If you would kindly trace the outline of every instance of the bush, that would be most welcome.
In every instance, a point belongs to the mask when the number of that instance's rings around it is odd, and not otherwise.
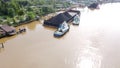
[[[51,7],[42,7],[42,9],[43,15],[54,12],[54,9]]]
[[[66,2],[62,4],[64,5],[63,6],[66,8],[70,7],[72,5],[70,3]]]
[[[20,18],[19,17],[21,16],[15,16],[13,19],[13,24],[11,25],[16,26],[18,26],[20,22]]]
[[[20,23],[25,23],[27,20],[27,16],[25,15],[23,15],[19,17]]]
[[[13,8],[8,8],[8,13],[9,17],[14,17],[15,16],[15,12]]]
[[[32,11],[34,10],[30,7],[27,7],[27,11]]]
[[[32,12],[27,12],[28,19],[31,20],[35,19],[36,14]]]
[[[13,24],[14,24],[13,18],[9,18],[8,16],[6,23],[11,26]]]
[[[24,11],[25,10],[21,9],[18,11],[18,15],[21,15],[19,16],[24,15]]]

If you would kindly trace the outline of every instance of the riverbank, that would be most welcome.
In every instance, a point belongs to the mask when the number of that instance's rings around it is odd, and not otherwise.
[[[20,33],[20,29],[25,29],[25,31],[23,32],[26,32],[26,28],[23,27],[22,25],[28,24],[32,22],[39,21],[37,22],[41,21],[46,20],[54,16],[60,12],[61,12],[60,10],[59,12],[46,14],[46,15],[41,17],[41,20],[39,16],[35,17],[34,19],[30,20],[26,21],[28,20],[24,21],[22,21],[22,22],[16,25],[12,26],[10,26],[6,24],[7,27],[11,27],[15,28],[16,26],[15,32],[16,34]],[[8,36],[9,37],[6,32],[3,32],[3,30],[0,34],[1,34],[0,37],[1,38],[7,37]],[[5,25],[0,25],[3,26]]]

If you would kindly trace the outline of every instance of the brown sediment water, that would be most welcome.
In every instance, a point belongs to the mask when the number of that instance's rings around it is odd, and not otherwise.
[[[119,20],[120,12],[120,3],[114,3],[112,4],[106,4],[100,5],[100,9],[96,10],[91,10],[86,8],[82,9],[81,8],[80,24],[79,26],[75,26],[71,24],[70,25],[70,30],[66,35],[61,38],[57,38],[53,37],[53,34],[56,29],[42,26],[42,20],[40,21],[36,21],[29,24],[23,25],[19,27],[25,27],[27,30],[27,32],[21,34],[15,35],[17,36],[8,37],[0,39],[0,43],[4,43],[4,48],[1,48],[1,45],[0,48],[0,68],[120,68],[120,42],[119,43],[120,37],[120,18]]]

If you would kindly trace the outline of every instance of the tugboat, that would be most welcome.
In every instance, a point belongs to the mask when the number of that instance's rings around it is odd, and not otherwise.
[[[56,31],[54,33],[55,38],[56,37],[60,37],[67,33],[68,32],[70,28],[68,24],[67,25],[66,21],[65,21],[61,24],[60,25]]]
[[[99,4],[97,3],[93,3],[89,5],[88,8],[91,9],[99,9]]]
[[[79,15],[76,15],[73,20],[72,24],[75,25],[79,25],[80,21],[80,19]]]

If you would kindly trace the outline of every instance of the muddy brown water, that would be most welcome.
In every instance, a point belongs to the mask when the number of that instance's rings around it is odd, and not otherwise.
[[[80,24],[79,26],[75,26],[71,24],[70,25],[70,30],[66,35],[61,38],[55,38],[54,39],[53,34],[56,29],[42,26],[42,21],[36,21],[29,24],[23,25],[27,30],[25,33],[10,37],[5,37],[7,38],[0,39],[0,43],[4,43],[5,48],[1,48],[1,45],[0,48],[0,68],[120,68],[120,41],[120,14],[120,3],[117,3],[113,4],[105,4],[100,6],[100,9],[96,10],[90,10],[86,8],[82,9],[78,9],[81,10],[81,19]]]

